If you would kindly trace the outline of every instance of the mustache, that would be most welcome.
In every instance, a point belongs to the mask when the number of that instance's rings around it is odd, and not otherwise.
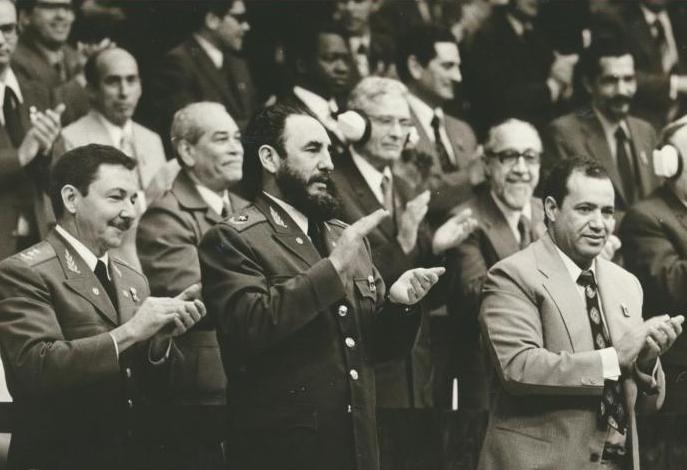
[[[627,104],[627,105],[631,104],[632,100],[632,97],[624,95],[619,95],[612,97],[608,100],[610,104],[615,105],[622,105]]]
[[[112,221],[109,225],[110,225],[122,231],[126,231],[130,229],[133,224],[133,220],[129,219],[121,218],[122,219]]]
[[[321,183],[327,185],[328,188],[331,188],[333,185],[333,181],[329,173],[325,173],[325,174],[316,175],[311,177],[308,181],[308,184],[317,183]]]

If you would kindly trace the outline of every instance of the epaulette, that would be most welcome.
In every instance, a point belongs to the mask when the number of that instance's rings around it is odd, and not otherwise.
[[[344,229],[348,227],[350,225],[346,223],[339,219],[334,218],[329,220],[326,222]]]
[[[111,260],[113,269],[118,276],[122,278],[122,274],[119,268],[122,268],[143,278],[145,278],[144,274],[127,262],[120,258],[116,257],[110,255]]]
[[[236,231],[241,232],[258,223],[266,221],[266,217],[256,208],[251,206],[246,208],[226,219],[223,222],[235,229]]]
[[[14,255],[30,266],[35,266],[56,257],[56,252],[50,243],[43,241]]]

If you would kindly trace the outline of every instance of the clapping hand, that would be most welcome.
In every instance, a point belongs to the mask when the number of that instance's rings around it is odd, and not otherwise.
[[[393,303],[407,305],[412,305],[420,301],[438,281],[440,276],[445,272],[445,268],[441,267],[434,267],[432,268],[417,268],[406,271],[399,278],[389,289],[389,300]]]
[[[432,243],[432,250],[435,255],[439,255],[449,249],[456,247],[466,239],[478,225],[478,220],[472,217],[472,210],[468,208],[463,210],[449,219],[437,229],[434,235]]]

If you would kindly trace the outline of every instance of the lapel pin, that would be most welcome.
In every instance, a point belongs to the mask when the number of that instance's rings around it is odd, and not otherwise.
[[[97,296],[100,294],[98,293],[100,293],[98,288],[97,287],[93,287],[92,290],[93,294]]]
[[[123,288],[122,293],[122,294],[125,298],[129,298],[129,293],[125,290]]]
[[[132,287],[130,288],[131,298],[132,298],[134,302],[139,302],[140,300],[138,296],[137,291],[134,287]]]
[[[629,310],[627,306],[623,304],[621,304],[621,308],[622,312],[625,317],[630,317],[630,313]]]
[[[304,242],[302,238],[300,237],[298,237],[295,239],[297,244],[302,245]]]
[[[375,293],[376,291],[376,286],[374,277],[371,275],[369,275],[367,281],[368,279],[369,288],[372,293]]]

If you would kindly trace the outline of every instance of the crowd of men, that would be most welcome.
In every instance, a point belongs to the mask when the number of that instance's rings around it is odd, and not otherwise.
[[[9,469],[392,469],[380,456],[376,409],[489,410],[490,419],[479,462],[479,469],[640,469],[636,412],[686,411],[687,343],[680,338],[687,300],[687,146],[687,3],[665,0],[600,1],[474,0],[330,0],[326,1],[202,0],[183,2],[84,0],[0,0],[0,354],[16,412],[8,459]],[[227,410],[222,436],[170,440],[147,432],[139,410],[161,405],[171,410],[191,404]]]

